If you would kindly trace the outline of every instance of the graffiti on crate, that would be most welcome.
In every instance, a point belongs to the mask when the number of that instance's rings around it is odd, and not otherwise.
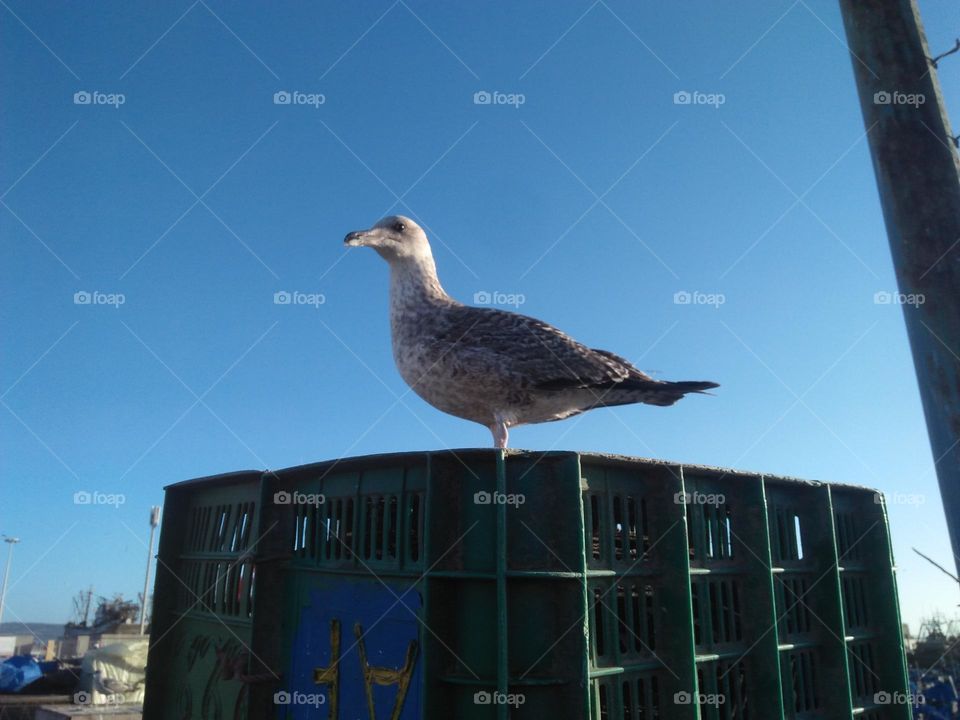
[[[204,636],[197,635],[192,638],[186,653],[186,668],[188,676],[192,674],[198,661],[205,656],[211,643],[210,639]],[[193,687],[188,683],[182,687],[178,701],[179,717],[183,720],[190,720],[193,716]],[[181,635],[177,645],[176,655],[179,655],[185,636]]]
[[[314,668],[314,682],[319,685],[326,685],[329,709],[328,716],[331,720],[338,718],[339,710],[339,673],[340,651],[340,621],[335,619],[330,622],[331,652],[331,661],[329,666]]]
[[[397,694],[390,720],[399,720],[400,715],[414,669],[418,646],[417,640],[411,640],[408,646],[403,667],[397,670],[384,667],[375,667],[368,665],[362,628],[357,622],[354,627],[354,632],[356,637],[371,720],[376,720],[375,715],[373,693],[373,685],[389,686],[394,684],[398,686]]]
[[[354,630],[370,720],[376,720],[376,716],[373,689],[375,685],[380,686],[397,685],[397,693],[389,720],[399,720],[415,668],[418,649],[417,640],[411,640],[408,646],[403,666],[398,669],[387,667],[372,666],[368,663],[362,626],[359,622],[354,625]],[[339,720],[339,676],[341,633],[341,620],[334,619],[330,621],[331,659],[329,666],[314,668],[313,675],[314,682],[319,685],[326,685],[329,705],[328,720]]]
[[[202,676],[205,666],[209,669],[201,698],[198,717],[202,720],[239,720],[246,717],[250,683],[275,681],[276,677],[272,672],[252,676],[246,672],[249,661],[249,653],[238,640],[228,639],[219,645],[214,637],[196,634],[190,641],[186,655],[187,676]],[[188,684],[181,689],[178,705],[180,720],[190,720],[194,718],[194,701],[192,685]],[[229,715],[224,714],[224,700],[235,692],[236,696]],[[239,687],[234,686],[231,681],[240,681]]]

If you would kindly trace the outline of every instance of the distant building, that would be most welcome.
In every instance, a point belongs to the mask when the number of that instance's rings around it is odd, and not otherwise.
[[[34,649],[35,641],[34,636],[27,634],[21,634],[19,635],[0,635],[0,659],[2,659],[16,655],[28,655],[32,653]]]

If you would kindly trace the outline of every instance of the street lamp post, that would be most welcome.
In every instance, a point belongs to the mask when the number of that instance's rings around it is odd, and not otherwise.
[[[9,544],[8,555],[3,581],[2,589],[0,589],[0,622],[2,622],[5,600],[12,560],[14,545],[20,542],[19,538],[3,535],[4,541]]]

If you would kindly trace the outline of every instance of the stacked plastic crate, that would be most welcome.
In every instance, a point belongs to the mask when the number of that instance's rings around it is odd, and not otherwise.
[[[895,586],[884,506],[870,490],[620,457],[561,452],[531,453],[470,450],[354,458],[272,472],[233,474],[171,486],[162,533],[145,717],[154,718],[502,718],[746,719],[862,717],[875,720],[910,718]]]

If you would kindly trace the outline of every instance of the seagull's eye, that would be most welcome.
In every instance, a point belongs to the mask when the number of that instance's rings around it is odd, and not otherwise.
[[[403,233],[406,228],[405,224],[401,222],[396,222],[393,227],[394,230],[398,232]]]

